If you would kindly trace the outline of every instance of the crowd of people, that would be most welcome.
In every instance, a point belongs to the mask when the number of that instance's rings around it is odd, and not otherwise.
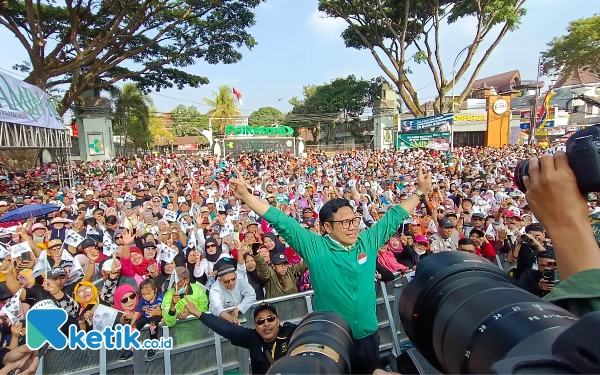
[[[151,339],[159,337],[158,325],[172,326],[191,315],[213,314],[201,320],[224,331],[259,301],[315,288],[316,304],[340,303],[356,310],[358,301],[344,301],[335,284],[324,285],[324,277],[336,278],[346,265],[316,260],[315,250],[324,245],[314,238],[327,238],[343,250],[358,247],[358,262],[373,262],[376,272],[360,277],[368,282],[389,281],[414,270],[423,257],[443,251],[465,251],[478,255],[511,272],[521,287],[540,297],[551,292],[559,279],[552,243],[531,211],[523,193],[513,183],[514,168],[520,160],[546,153],[538,146],[509,146],[502,148],[462,148],[449,152],[423,149],[395,151],[352,151],[333,154],[311,153],[298,157],[288,154],[246,154],[225,160],[203,155],[158,155],[73,164],[73,187],[58,187],[56,166],[44,165],[29,171],[3,171],[0,181],[0,296],[3,317],[0,362],[5,366],[31,353],[19,348],[26,333],[24,318],[26,311],[40,301],[50,300],[69,314],[67,323],[88,331],[97,327],[95,313],[101,305],[119,311],[113,324],[130,325],[139,330],[148,325]],[[36,204],[49,204],[57,208],[46,215],[6,221],[10,214]],[[273,308],[266,308],[255,320],[263,329],[264,337],[272,337]],[[348,322],[359,340],[373,334],[368,322]],[[589,212],[596,213],[597,196],[589,196]],[[147,361],[154,359],[157,351],[149,350],[144,354]],[[127,349],[119,355],[125,361],[134,355]],[[270,363],[265,361],[255,373],[265,372]],[[373,259],[366,257],[374,246]],[[268,353],[275,358],[286,353]],[[378,234],[360,237],[362,232]]]

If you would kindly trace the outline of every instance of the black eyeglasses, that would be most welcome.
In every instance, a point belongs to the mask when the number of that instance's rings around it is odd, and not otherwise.
[[[255,323],[257,326],[261,326],[262,325],[266,322],[270,322],[270,323],[274,322],[277,318],[277,317],[273,315],[270,315],[266,318],[261,318],[255,321]]]
[[[128,302],[130,300],[132,301],[136,299],[136,295],[134,294],[132,294],[128,297],[123,297],[125,298],[121,299],[121,303],[124,304]]]
[[[229,284],[235,281],[236,279],[236,277],[234,277],[228,280],[222,280],[224,284]]]
[[[360,225],[361,218],[359,217],[354,217],[356,218],[346,220],[336,221],[330,221],[330,223],[340,223],[342,228],[344,229],[348,229],[350,228],[350,224],[352,224],[352,226],[357,227]]]
[[[210,248],[216,248],[216,245],[214,244],[209,244],[205,245],[206,250],[207,249]]]

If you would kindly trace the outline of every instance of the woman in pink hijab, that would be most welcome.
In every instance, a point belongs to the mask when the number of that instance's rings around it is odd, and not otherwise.
[[[118,323],[124,325],[130,325],[135,328],[135,320],[139,317],[139,313],[135,311],[139,303],[140,299],[132,285],[124,284],[117,288],[114,293],[114,308],[123,312],[118,320]],[[129,350],[124,350],[120,355],[119,360],[127,360],[133,357],[133,351]]]
[[[380,247],[377,258],[378,263],[389,271],[394,272],[407,272],[408,268],[397,261],[394,252],[398,253],[402,251],[402,248],[399,237],[393,236],[387,243]]]

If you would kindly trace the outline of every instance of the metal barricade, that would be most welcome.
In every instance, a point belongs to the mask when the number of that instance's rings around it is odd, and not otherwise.
[[[249,352],[245,349],[233,346],[229,341],[221,337],[205,326],[194,317],[178,321],[174,327],[162,326],[162,337],[171,336],[174,341],[173,349],[159,351],[153,361],[146,362],[144,358],[145,352],[141,350],[134,351],[134,357],[126,361],[119,361],[120,351],[102,349],[98,351],[87,350],[61,351],[49,350],[35,375],[56,374],[75,374],[79,375],[104,374],[196,374],[221,374],[235,369],[244,374],[250,373]],[[402,332],[398,314],[398,299],[402,290],[403,279],[397,279],[389,283],[378,282],[376,308],[379,324],[378,331],[381,339],[380,350],[382,356],[399,354],[401,344],[407,340]],[[307,315],[313,311],[313,290],[267,300],[277,307],[280,320],[298,323]],[[240,318],[243,326],[254,329],[253,312],[259,301]],[[148,329],[142,329],[140,340],[149,338]]]

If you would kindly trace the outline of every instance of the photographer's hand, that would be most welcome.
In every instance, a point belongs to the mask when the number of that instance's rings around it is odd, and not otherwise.
[[[531,158],[529,165],[529,176],[524,176],[523,181],[527,189],[526,198],[533,212],[553,240],[558,265],[561,277],[563,280],[576,273],[587,270],[600,268],[600,251],[594,237],[591,226],[588,221],[588,211],[587,200],[578,189],[574,173],[570,168],[567,155],[563,152],[558,152],[553,155],[545,155],[540,158]]]

